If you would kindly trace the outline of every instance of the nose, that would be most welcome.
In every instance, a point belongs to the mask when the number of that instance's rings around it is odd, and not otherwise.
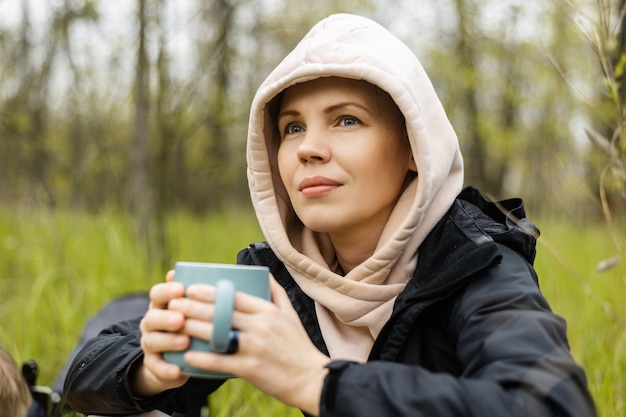
[[[322,162],[326,162],[330,160],[331,154],[329,144],[327,140],[328,136],[322,129],[311,126],[309,126],[306,131],[303,138],[298,147],[297,152],[297,156],[301,163]]]

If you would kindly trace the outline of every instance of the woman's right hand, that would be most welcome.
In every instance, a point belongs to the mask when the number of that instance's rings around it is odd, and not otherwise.
[[[146,397],[158,394],[168,389],[180,387],[188,380],[189,376],[183,375],[179,366],[166,362],[163,358],[163,353],[169,351],[179,351],[184,350],[189,346],[190,337],[182,333],[185,323],[185,318],[182,313],[167,309],[168,303],[174,299],[184,297],[184,287],[181,283],[173,282],[174,271],[169,271],[166,277],[166,282],[154,285],[150,291],[150,307],[140,324],[141,336],[141,346],[144,353],[143,362],[136,370],[131,380],[131,387],[134,395],[140,397]]]

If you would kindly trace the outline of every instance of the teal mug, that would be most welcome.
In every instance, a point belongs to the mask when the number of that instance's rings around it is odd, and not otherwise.
[[[234,308],[234,298],[236,290],[242,292],[265,299],[270,301],[269,274],[269,268],[262,266],[221,264],[190,262],[176,262],[174,281],[180,282],[186,287],[192,284],[201,283],[216,286],[214,321],[213,319],[214,329],[210,342],[192,337],[188,350],[209,352],[226,353],[230,342],[231,325]],[[233,375],[196,368],[186,363],[184,359],[184,351],[164,352],[164,359],[168,362],[179,365],[183,373],[194,377],[211,378],[229,378]]]

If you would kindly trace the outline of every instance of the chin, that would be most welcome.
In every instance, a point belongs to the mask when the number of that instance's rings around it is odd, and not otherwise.
[[[304,223],[306,227],[315,232],[320,233],[331,233],[336,232],[341,229],[341,225],[335,221],[329,222],[323,222],[318,219],[314,222]]]

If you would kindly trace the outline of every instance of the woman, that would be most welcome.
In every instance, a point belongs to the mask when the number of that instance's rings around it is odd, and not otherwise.
[[[192,366],[235,374],[282,401],[315,416],[595,416],[584,374],[569,354],[564,320],[553,314],[539,290],[533,267],[537,230],[525,219],[521,200],[509,200],[498,205],[486,202],[474,188],[462,190],[463,166],[458,141],[426,73],[409,49],[381,26],[363,17],[336,14],[318,23],[266,79],[257,92],[251,110],[247,154],[251,198],[267,243],[252,245],[239,254],[237,263],[269,265],[273,277],[271,302],[237,293],[233,325],[240,333],[238,350],[232,355],[188,352],[185,358]],[[213,288],[205,285],[191,286],[186,293],[168,274],[167,282],[151,288],[151,307],[143,318],[111,327],[87,345],[75,361],[66,381],[67,400],[78,411],[103,414],[126,414],[155,409],[183,413],[196,407],[223,382],[190,378],[161,358],[164,351],[185,350],[191,336],[207,339],[211,332]]]

